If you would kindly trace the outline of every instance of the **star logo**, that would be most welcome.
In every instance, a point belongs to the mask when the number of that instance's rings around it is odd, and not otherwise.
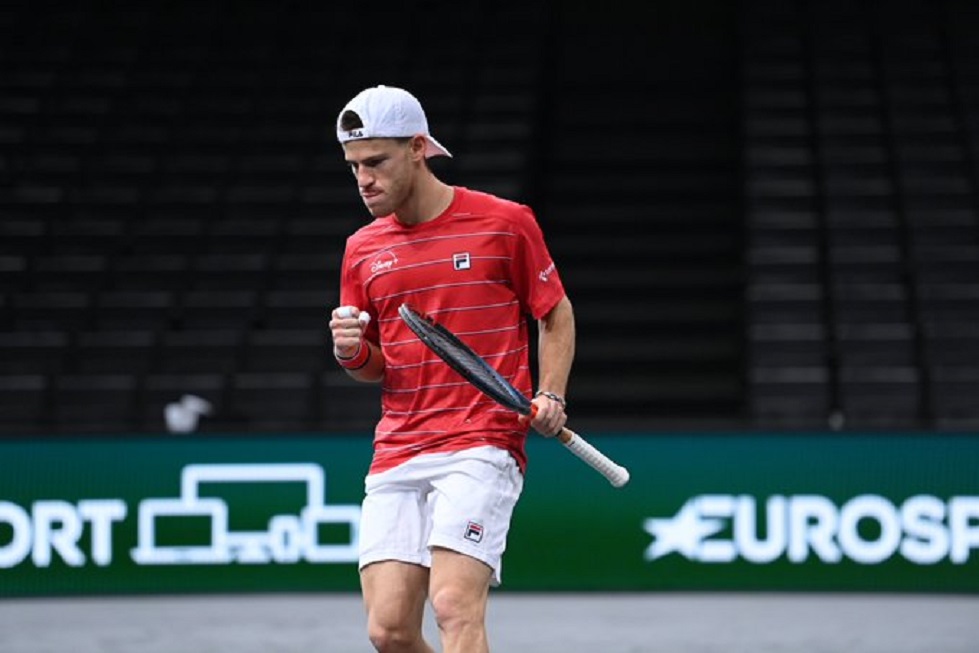
[[[643,528],[653,537],[653,541],[645,551],[644,558],[648,561],[652,561],[674,552],[678,552],[688,559],[695,559],[702,542],[722,529],[725,523],[719,519],[707,519],[702,516],[700,506],[700,497],[689,499],[673,518],[651,518],[644,520]]]

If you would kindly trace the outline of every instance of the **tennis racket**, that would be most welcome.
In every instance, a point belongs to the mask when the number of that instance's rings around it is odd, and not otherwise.
[[[420,313],[406,303],[399,307],[400,317],[422,342],[468,382],[501,405],[518,413],[532,418],[536,413],[537,407],[475,352],[444,326],[435,322],[431,317]],[[556,436],[563,445],[579,458],[601,474],[615,487],[621,487],[627,483],[630,477],[628,470],[614,462],[579,435],[564,427]]]

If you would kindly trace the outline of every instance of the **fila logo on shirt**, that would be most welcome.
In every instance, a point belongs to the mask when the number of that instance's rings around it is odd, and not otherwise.
[[[453,254],[452,261],[453,259],[453,268],[457,271],[471,269],[471,258],[470,253],[466,252],[460,253]]]
[[[464,534],[465,539],[478,543],[481,542],[483,535],[483,526],[477,522],[469,521]]]

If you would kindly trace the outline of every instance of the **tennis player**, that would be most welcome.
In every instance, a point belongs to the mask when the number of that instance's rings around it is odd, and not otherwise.
[[[354,380],[381,383],[382,415],[375,431],[373,459],[366,478],[360,535],[360,573],[370,641],[382,653],[431,653],[433,649],[424,641],[422,623],[426,599],[431,601],[444,653],[487,653],[485,618],[489,587],[498,585],[512,512],[522,490],[526,464],[525,442],[529,427],[548,437],[558,433],[567,421],[564,398],[574,353],[575,329],[573,311],[532,210],[518,203],[440,181],[428,165],[428,157],[452,155],[431,135],[423,108],[415,97],[401,88],[376,86],[358,93],[338,114],[337,135],[361,197],[374,220],[348,237],[342,266],[340,304],[330,322],[335,358]],[[538,406],[531,422],[485,397],[427,349],[399,318],[398,307],[407,302],[456,333]],[[529,364],[529,315],[538,321],[538,387],[534,391]]]

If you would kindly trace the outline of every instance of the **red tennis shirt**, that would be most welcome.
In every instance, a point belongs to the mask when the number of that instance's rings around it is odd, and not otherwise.
[[[341,305],[354,305],[372,316],[365,338],[380,345],[386,362],[381,394],[382,414],[375,431],[374,454],[369,473],[385,471],[421,453],[448,452],[489,444],[509,450],[523,470],[526,466],[525,443],[528,427],[518,422],[518,416],[479,392],[421,343],[398,316],[399,305],[408,303],[447,327],[528,397],[532,392],[526,315],[542,318],[564,297],[564,289],[533,213],[527,206],[457,186],[452,203],[439,217],[418,225],[403,225],[393,215],[376,219],[348,237],[341,271]]]

